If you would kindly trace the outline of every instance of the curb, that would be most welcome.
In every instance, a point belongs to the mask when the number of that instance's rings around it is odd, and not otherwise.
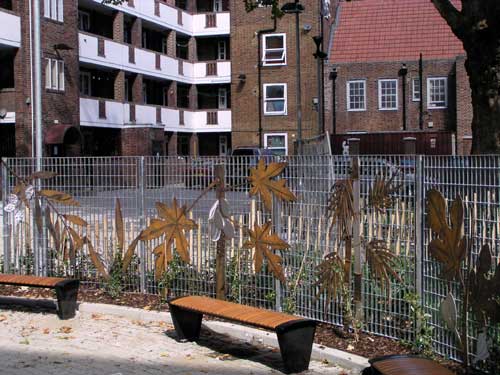
[[[259,344],[279,348],[279,344],[275,334],[271,332],[225,322],[204,320],[202,324],[218,334],[224,334],[239,340],[253,344]],[[95,313],[120,316],[127,318],[146,322],[157,321],[164,321],[167,323],[172,324],[170,313],[164,312],[148,311],[129,307],[103,304],[81,303],[78,310],[83,313]],[[364,357],[346,352],[337,349],[329,348],[317,344],[313,344],[311,359],[318,361],[327,361],[345,368],[355,370],[361,371],[369,366],[368,360]]]

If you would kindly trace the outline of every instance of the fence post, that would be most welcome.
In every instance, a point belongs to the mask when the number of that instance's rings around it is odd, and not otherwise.
[[[218,241],[217,240],[216,263],[216,298],[222,300],[226,300],[226,295],[225,291],[226,287],[226,245],[225,234],[222,232]],[[225,166],[222,164],[216,164],[215,167],[214,172],[216,180],[218,181],[216,189],[216,193],[217,199],[221,199],[225,198]]]
[[[3,211],[2,213],[3,223],[3,232],[2,243],[4,272],[9,274],[10,270],[10,262],[11,258],[10,249],[11,237],[10,239],[9,220],[9,216],[7,212]],[[1,167],[2,194],[2,210],[7,201],[9,183],[8,178],[9,178],[7,168],[6,166],[7,160],[3,157]]]
[[[416,192],[415,209],[415,226],[416,230],[415,249],[415,291],[419,296],[420,300],[423,301],[423,287],[422,282],[423,274],[423,270],[422,266],[423,262],[424,246],[424,241],[423,237],[424,233],[423,229],[424,215],[424,184],[423,175],[424,177],[423,168],[424,168],[422,155],[418,155],[416,158],[415,169],[415,188]]]
[[[274,232],[281,237],[281,202],[273,195],[272,218],[272,223],[274,223]],[[278,278],[274,278],[275,282],[275,288],[276,298],[275,296],[276,310],[278,311],[282,311],[281,290],[281,283]],[[294,292],[297,293],[296,289]],[[283,257],[283,252],[282,255]]]
[[[361,202],[360,195],[360,176],[359,139],[355,138],[353,139],[349,139],[350,152],[352,164],[352,170],[351,175],[353,187],[353,201],[355,214],[353,220],[353,236],[352,241],[354,257],[354,291],[353,295],[354,305],[354,313],[353,315],[356,320],[363,320],[362,283],[362,268],[363,266],[360,229]]]
[[[138,186],[139,200],[138,198],[139,224],[140,228],[146,228],[145,207],[145,170],[144,166],[145,162],[145,157],[141,156],[139,159],[138,172],[137,174],[138,178]],[[146,293],[146,268],[147,264],[146,259],[146,250],[144,241],[139,241],[140,267],[140,288],[142,293]]]

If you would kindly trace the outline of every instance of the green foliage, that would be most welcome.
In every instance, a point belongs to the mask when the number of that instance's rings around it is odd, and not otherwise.
[[[242,284],[241,280],[238,255],[234,255],[231,260],[228,269],[229,294],[227,299],[232,302],[241,303],[240,293],[241,285]]]
[[[117,252],[113,260],[110,270],[109,275],[109,279],[106,284],[105,288],[107,292],[112,298],[116,298],[122,293],[123,287],[122,288],[124,275],[122,269],[122,259],[121,254]]]
[[[243,0],[245,5],[245,8],[246,12],[250,12],[261,6],[271,7],[271,15],[273,19],[280,18],[284,15],[279,6],[279,1],[277,0],[260,0],[262,1],[254,0]],[[110,1],[114,1],[112,0],[107,0]]]
[[[158,283],[158,287],[163,298],[167,298],[170,294],[174,286],[174,282],[182,272],[182,268],[183,264],[182,260],[179,255],[175,252],[172,260],[168,263],[166,271],[162,275]]]
[[[433,358],[434,355],[432,343],[433,333],[433,328],[430,324],[431,314],[426,313],[421,303],[421,300],[419,295],[415,293],[406,293],[403,300],[410,305],[410,312],[413,317],[412,322],[414,329],[415,336],[413,342],[407,343],[412,350],[413,351],[426,357]]]

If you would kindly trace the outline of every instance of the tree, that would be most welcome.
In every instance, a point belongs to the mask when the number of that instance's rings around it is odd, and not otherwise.
[[[457,9],[450,0],[431,0],[440,14],[446,21],[455,35],[462,41],[467,57],[465,66],[468,73],[472,97],[473,115],[472,129],[473,139],[472,153],[500,153],[500,0],[461,0],[461,10]]]

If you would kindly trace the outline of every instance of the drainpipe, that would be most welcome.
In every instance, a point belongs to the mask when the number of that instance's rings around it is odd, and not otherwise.
[[[336,135],[337,131],[336,130],[336,81],[338,73],[336,67],[334,67],[330,73],[329,77],[332,82],[332,135]]]
[[[33,102],[34,98],[33,65],[33,40],[32,25],[33,21],[32,14],[32,3],[30,0],[28,4],[29,22],[29,49],[30,71],[30,96],[31,118],[31,157],[35,157],[35,132],[34,111],[34,104]]]
[[[262,66],[262,50],[261,35],[268,33],[275,32],[277,28],[277,20],[275,16],[273,19],[274,25],[273,23],[273,28],[268,29],[264,29],[257,31],[258,45],[258,65],[257,63],[258,71],[258,123],[259,131],[258,129],[259,137],[259,148],[263,148],[263,139],[262,116],[262,99],[263,101],[262,92],[262,78],[261,74]]]
[[[420,130],[423,130],[423,101],[424,97],[423,92],[423,57],[421,52],[419,60],[419,88],[420,92],[419,113],[419,126]]]
[[[35,111],[36,153],[36,160],[37,170],[41,170],[41,161],[43,156],[42,111],[42,100],[41,96],[42,92],[41,85],[41,47],[40,24],[40,0],[34,0],[33,15],[34,20],[33,25],[34,39],[33,37],[34,55],[34,99]]]
[[[403,131],[407,130],[407,118],[406,111],[407,113],[406,92],[406,79],[408,71],[407,65],[403,63],[399,72],[399,74],[402,78],[402,113],[403,118],[402,119],[402,127]]]

